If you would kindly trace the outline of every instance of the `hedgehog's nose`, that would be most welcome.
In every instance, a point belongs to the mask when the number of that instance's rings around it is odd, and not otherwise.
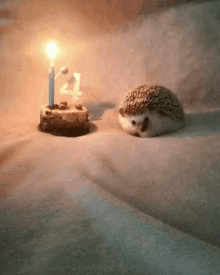
[[[142,126],[140,128],[139,126],[139,131],[142,132],[146,131],[146,128]]]
[[[143,126],[142,122],[138,122],[137,124],[138,132],[142,132],[143,130]]]

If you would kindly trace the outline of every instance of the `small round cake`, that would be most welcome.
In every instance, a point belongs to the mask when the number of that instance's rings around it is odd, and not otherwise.
[[[88,112],[86,108],[80,104],[77,104],[72,106],[68,106],[66,102],[61,102],[60,105],[56,104],[52,107],[45,105],[41,106],[40,120],[39,129],[42,131],[51,133],[57,135],[67,136],[78,135],[82,135],[88,133],[90,128],[88,116]]]

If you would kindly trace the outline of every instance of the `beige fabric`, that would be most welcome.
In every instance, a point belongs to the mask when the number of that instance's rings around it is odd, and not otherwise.
[[[140,17],[135,16],[141,7],[139,2],[132,6],[128,3],[127,9],[133,17],[126,22],[126,9],[123,1],[118,1],[115,18],[113,1],[107,22],[102,21],[102,12],[84,1],[58,1],[51,2],[45,1],[17,1],[9,3],[4,0],[5,9],[11,9],[15,22],[2,28],[0,60],[1,67],[0,138],[0,241],[1,245],[0,260],[1,273],[5,275],[42,274],[214,274],[220,274],[220,239],[219,235],[220,219],[219,189],[220,179],[220,165],[219,36],[219,1],[207,2],[197,5],[193,3],[170,8],[161,13],[154,13]],[[55,63],[56,71],[65,66],[71,71],[77,69],[82,75],[82,102],[89,112],[91,125],[90,134],[79,137],[59,137],[37,131],[40,120],[40,107],[47,102],[49,60],[45,54],[43,45],[49,39],[57,39],[61,51]],[[117,106],[124,93],[132,87],[144,82],[156,82],[169,88],[177,95],[187,112],[186,127],[174,133],[159,137],[142,139],[124,133],[118,123]],[[56,84],[55,102],[70,100],[58,94],[59,89],[70,76],[60,76]],[[94,14],[100,14],[96,19]]]

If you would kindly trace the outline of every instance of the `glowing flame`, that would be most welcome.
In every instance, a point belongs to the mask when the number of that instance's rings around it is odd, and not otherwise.
[[[55,43],[52,42],[48,44],[47,49],[47,54],[51,57],[49,58],[54,59],[57,53],[57,47]]]

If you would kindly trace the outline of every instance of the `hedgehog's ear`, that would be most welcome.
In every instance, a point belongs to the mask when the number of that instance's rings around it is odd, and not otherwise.
[[[119,108],[119,113],[120,113],[123,118],[125,114],[125,113],[123,109],[121,108]]]

